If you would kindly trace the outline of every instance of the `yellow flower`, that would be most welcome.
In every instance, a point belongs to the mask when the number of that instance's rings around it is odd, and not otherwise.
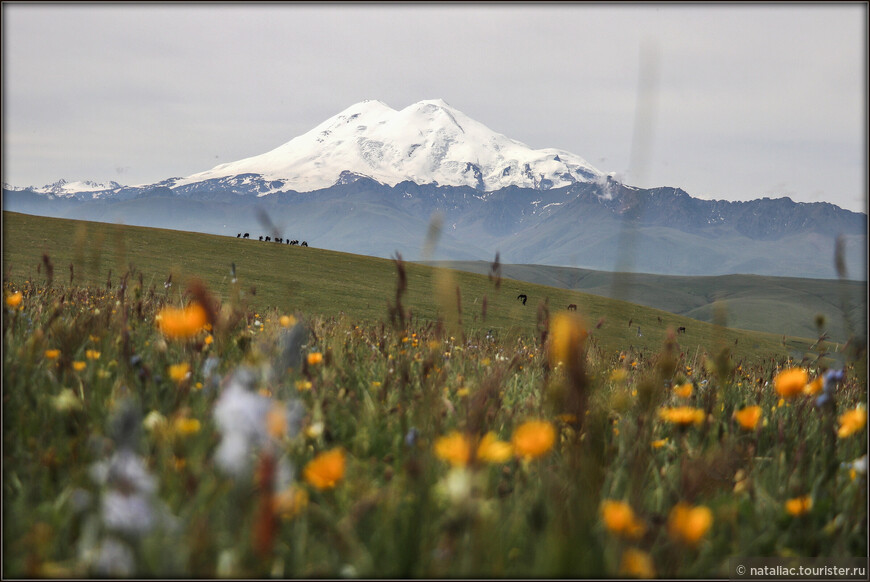
[[[674,388],[674,392],[678,397],[686,399],[690,398],[693,392],[693,385],[687,382],[687,383],[681,385]]]
[[[793,516],[800,516],[808,513],[811,509],[813,504],[812,499],[809,495],[790,499],[785,502],[785,508],[788,513]]]
[[[101,354],[100,352],[92,349],[88,349],[85,353],[87,359],[94,360],[99,359],[99,358]]]
[[[823,390],[824,380],[823,376],[820,375],[811,382],[806,385],[803,390],[804,394],[810,395],[814,395],[818,394]]]
[[[624,381],[628,376],[628,372],[623,368],[617,368],[612,371],[609,377],[610,381],[616,383],[620,383]]]
[[[163,334],[170,338],[183,339],[193,337],[203,329],[208,323],[208,316],[204,307],[196,302],[191,302],[188,306],[182,309],[178,309],[170,307],[163,308],[156,317],[158,327]]]
[[[801,394],[807,383],[808,377],[807,372],[801,368],[797,367],[787,369],[779,373],[774,379],[774,385],[776,393],[784,398],[793,398]]]
[[[321,363],[323,359],[323,354],[319,352],[315,352],[308,354],[307,359],[309,365],[316,365]]]
[[[498,440],[494,432],[488,432],[483,438],[480,443],[477,450],[477,458],[483,461],[491,463],[502,463],[507,461],[512,457],[513,451],[510,443]]]
[[[181,417],[174,420],[174,428],[177,433],[183,435],[193,434],[199,432],[201,428],[201,424],[199,420],[185,417]]]
[[[739,425],[746,430],[755,430],[756,427],[762,416],[762,408],[759,406],[748,406],[738,411],[735,411],[733,416]]]
[[[303,476],[306,482],[321,490],[334,488],[338,482],[344,477],[346,460],[344,451],[340,447],[330,451],[322,453],[316,457],[306,465],[303,471]]]
[[[651,445],[654,449],[658,449],[666,445],[668,441],[668,439],[660,439],[652,442]]]
[[[72,364],[73,369],[76,371],[81,371],[85,369],[86,367],[86,362],[82,361],[74,361]]]
[[[301,487],[291,486],[286,489],[278,493],[275,497],[275,512],[284,519],[291,519],[295,517],[307,506],[309,499],[307,491]]]
[[[554,446],[556,434],[552,424],[546,421],[538,421],[534,420],[526,422],[513,431],[512,442],[515,454],[520,457],[527,459],[537,458],[547,453]]]
[[[696,545],[707,533],[713,522],[713,515],[711,510],[704,506],[693,507],[681,501],[670,512],[668,523],[668,531],[672,539],[691,545]]]
[[[177,383],[180,383],[187,378],[190,372],[190,365],[186,362],[169,366],[169,375],[171,379]]]
[[[549,347],[549,361],[552,368],[560,363],[568,363],[577,359],[587,336],[587,332],[579,316],[573,313],[561,312],[554,315],[550,322],[549,331],[550,342]]]
[[[296,318],[291,315],[282,315],[280,319],[278,319],[278,323],[279,323],[284,327],[290,327],[296,324]]]
[[[606,500],[602,503],[601,510],[601,517],[607,529],[613,533],[622,536],[635,539],[643,535],[645,528],[644,524],[637,519],[631,507],[626,503],[620,501]]]
[[[19,306],[23,299],[22,293],[20,291],[6,296],[5,301],[7,305],[11,308],[15,308]]]
[[[682,406],[684,407],[666,408],[659,409],[659,416],[664,421],[684,427],[693,423],[698,425],[702,424],[705,418],[704,411],[700,409]]]
[[[466,437],[458,431],[454,431],[447,435],[437,439],[434,444],[434,450],[437,457],[448,462],[455,467],[463,467],[467,465],[470,459],[471,451],[471,447]]]
[[[298,391],[306,391],[311,390],[313,385],[310,381],[304,380],[297,380],[295,384]]]
[[[840,425],[837,433],[839,438],[845,438],[850,436],[863,429],[866,424],[867,418],[867,413],[866,409],[860,408],[847,411],[839,417],[839,421]]]
[[[649,554],[640,550],[633,548],[628,548],[623,552],[620,567],[620,573],[626,575],[642,579],[650,579],[655,578],[655,571],[652,560]]]
[[[206,345],[210,345],[213,343],[214,339],[212,335],[208,335],[204,340],[204,342]]]
[[[44,352],[45,357],[48,359],[52,360],[56,359],[60,356],[61,352],[59,349],[49,349]]]

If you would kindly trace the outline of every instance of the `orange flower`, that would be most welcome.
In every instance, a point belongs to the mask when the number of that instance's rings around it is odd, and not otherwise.
[[[303,474],[304,480],[316,488],[321,490],[334,488],[338,482],[344,477],[346,460],[344,451],[340,447],[330,451],[322,453],[317,456],[304,467]]]
[[[296,322],[295,317],[286,315],[282,315],[279,319],[280,325],[284,327],[289,327],[293,326]]]
[[[488,432],[483,438],[480,443],[477,450],[477,458],[484,462],[495,463],[502,463],[507,461],[511,458],[513,451],[511,444],[503,441],[499,441],[494,432]]]
[[[309,498],[307,491],[299,487],[292,486],[287,489],[279,493],[275,497],[275,512],[284,519],[291,519],[298,515],[308,504]]]
[[[281,438],[287,433],[287,418],[286,407],[278,403],[274,403],[272,407],[268,412],[266,418],[267,431],[273,438]]]
[[[100,354],[101,353],[96,350],[85,350],[85,357],[90,360],[96,360],[100,359]]]
[[[620,573],[642,579],[651,579],[655,578],[655,571],[652,560],[649,554],[640,550],[633,548],[627,548],[622,555],[620,569]]]
[[[666,408],[659,409],[659,416],[664,421],[684,427],[693,423],[699,425],[703,423],[705,418],[704,411],[700,409],[682,406],[684,407]]]
[[[867,413],[866,409],[860,408],[847,411],[839,417],[839,421],[840,425],[837,433],[839,438],[845,438],[850,436],[863,429],[866,424],[867,418]]]
[[[182,309],[167,307],[161,310],[156,318],[159,329],[166,336],[170,338],[181,339],[189,338],[194,336],[202,330],[208,323],[208,317],[205,308],[197,302],[191,302],[188,306]]]
[[[566,312],[561,312],[554,315],[550,322],[549,331],[550,342],[549,347],[549,360],[552,367],[560,363],[569,363],[580,357],[580,352],[587,336],[587,332],[579,316],[575,314]]]
[[[52,360],[56,359],[60,356],[61,352],[59,349],[49,349],[44,352],[45,357],[48,359]]]
[[[76,371],[81,371],[85,369],[86,367],[86,362],[82,361],[74,361],[72,364],[73,369]]]
[[[319,352],[315,352],[308,354],[307,359],[309,365],[316,365],[321,363],[323,359],[323,354]]]
[[[762,412],[762,408],[759,406],[748,406],[738,411],[735,411],[733,416],[741,427],[747,430],[754,430],[761,418]]]
[[[602,503],[601,510],[601,515],[604,523],[608,530],[615,534],[630,538],[637,538],[644,534],[645,528],[644,524],[637,519],[630,505],[620,501],[606,500]]]
[[[661,439],[653,441],[650,445],[655,449],[657,449],[662,447],[666,445],[668,441],[668,439],[664,438],[666,439]]]
[[[707,533],[713,522],[713,515],[711,510],[704,506],[693,507],[682,502],[673,507],[669,515],[668,526],[669,535],[673,539],[691,545],[696,545]]]
[[[787,369],[779,373],[774,379],[774,385],[776,393],[784,398],[794,398],[802,393],[808,381],[808,374],[803,368],[796,367]]]
[[[790,499],[785,502],[785,508],[788,513],[793,516],[800,516],[808,513],[811,509],[813,504],[812,499],[809,495]]]
[[[554,446],[556,434],[552,424],[546,421],[533,421],[526,421],[514,431],[512,438],[513,449],[517,456],[527,459],[536,458],[545,454]]]
[[[7,305],[11,308],[15,308],[19,306],[23,299],[22,293],[20,291],[6,296],[5,301]]]
[[[687,383],[681,385],[674,388],[674,392],[678,397],[686,399],[690,398],[693,392],[693,385],[687,382]]]
[[[823,389],[824,383],[824,379],[822,375],[820,375],[811,382],[804,387],[803,392],[808,395],[816,395],[820,393]]]
[[[455,467],[463,467],[467,465],[470,459],[471,451],[471,447],[465,436],[458,431],[454,431],[446,436],[438,438],[434,444],[434,450],[437,457],[448,462]]]

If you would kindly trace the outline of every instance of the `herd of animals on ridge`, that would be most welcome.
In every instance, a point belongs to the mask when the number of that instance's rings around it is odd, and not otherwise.
[[[259,235],[259,241],[268,242],[285,243],[289,245],[296,245],[308,247],[307,241],[302,241],[300,245],[300,240],[285,240],[284,238],[276,237],[273,239],[269,236],[265,236]],[[250,237],[249,233],[243,233],[245,234],[239,233],[237,234],[237,238],[249,239]]]
[[[259,241],[268,242],[275,242],[280,244],[284,243],[290,245],[297,245],[307,247],[308,245],[307,241],[302,241],[300,245],[300,240],[286,240],[283,238],[275,237],[273,241],[272,237],[260,235],[259,237]],[[523,305],[526,305],[528,298],[526,294],[519,294],[516,299],[521,301]],[[247,232],[237,234],[237,238],[249,239],[251,235]],[[569,304],[566,308],[570,311],[577,311],[577,304]],[[682,326],[677,328],[677,333],[686,333],[686,327]],[[637,326],[637,336],[642,337],[640,326]],[[633,321],[631,318],[628,323],[628,327],[632,326]],[[658,317],[658,322],[662,323],[661,317]]]

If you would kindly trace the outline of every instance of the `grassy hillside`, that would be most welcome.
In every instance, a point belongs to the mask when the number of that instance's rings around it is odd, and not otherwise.
[[[503,265],[504,277],[609,297],[614,297],[707,322],[714,322],[714,305],[717,301],[725,310],[725,324],[729,327],[807,337],[819,336],[815,318],[821,314],[825,320],[823,328],[833,340],[846,341],[850,334],[850,326],[857,332],[866,333],[866,282],[745,275],[729,275],[710,277],[696,277],[641,274],[619,275],[604,271],[540,265]],[[487,273],[489,263],[478,261],[455,261],[436,264],[476,273]]]
[[[46,280],[46,268],[40,264],[45,253],[53,265],[55,285],[69,284],[71,264],[74,282],[105,286],[110,277],[114,286],[131,266],[143,276],[144,286],[180,299],[186,277],[202,278],[212,291],[226,300],[234,262],[245,300],[253,309],[274,309],[332,316],[344,313],[361,322],[382,322],[395,295],[397,271],[393,261],[337,252],[194,233],[40,217],[4,212],[4,276],[11,281]],[[447,321],[456,320],[466,333],[491,330],[502,337],[536,336],[539,306],[545,304],[554,312],[575,303],[586,318],[600,346],[607,349],[659,350],[669,328],[686,327],[688,332],[678,338],[686,353],[715,349],[721,342],[731,347],[735,358],[753,357],[765,353],[802,355],[813,340],[774,334],[728,329],[656,309],[576,291],[504,279],[499,289],[486,276],[407,263],[407,293],[402,301],[416,319],[434,321],[441,314]],[[165,291],[163,283],[171,273],[175,284]],[[521,292],[529,297],[525,307],[516,298]],[[458,312],[455,289],[458,285],[460,295]]]
[[[3,450],[3,578],[263,579],[498,578],[728,578],[737,557],[826,557],[848,566],[867,564],[866,355],[831,369],[829,362],[791,361],[783,352],[806,347],[806,340],[730,330],[637,305],[551,287],[505,281],[499,288],[486,276],[350,255],[225,237],[5,214],[2,321]],[[200,305],[175,310],[192,274],[227,301],[218,312],[199,284],[192,286]],[[391,326],[387,302],[396,298],[396,279],[408,281],[402,304],[416,315],[404,325]],[[664,341],[666,327],[683,324],[688,332]],[[562,310],[570,300],[591,325]],[[538,320],[545,300],[552,310],[548,322]],[[236,262],[239,282],[231,283],[230,263]],[[530,298],[525,307],[515,299],[520,291]]]

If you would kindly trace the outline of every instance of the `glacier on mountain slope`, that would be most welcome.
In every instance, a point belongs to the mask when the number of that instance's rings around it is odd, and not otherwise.
[[[260,175],[264,180],[281,182],[272,191],[292,190],[304,192],[327,188],[347,177],[347,172],[393,186],[404,181],[426,184],[468,186],[487,192],[513,186],[545,190],[581,182],[602,182],[606,176],[576,154],[552,148],[535,150],[522,143],[495,132],[440,100],[423,100],[397,112],[380,101],[371,100],[355,104],[306,133],[264,154],[224,164],[179,180],[173,186],[179,186],[245,174]]]

